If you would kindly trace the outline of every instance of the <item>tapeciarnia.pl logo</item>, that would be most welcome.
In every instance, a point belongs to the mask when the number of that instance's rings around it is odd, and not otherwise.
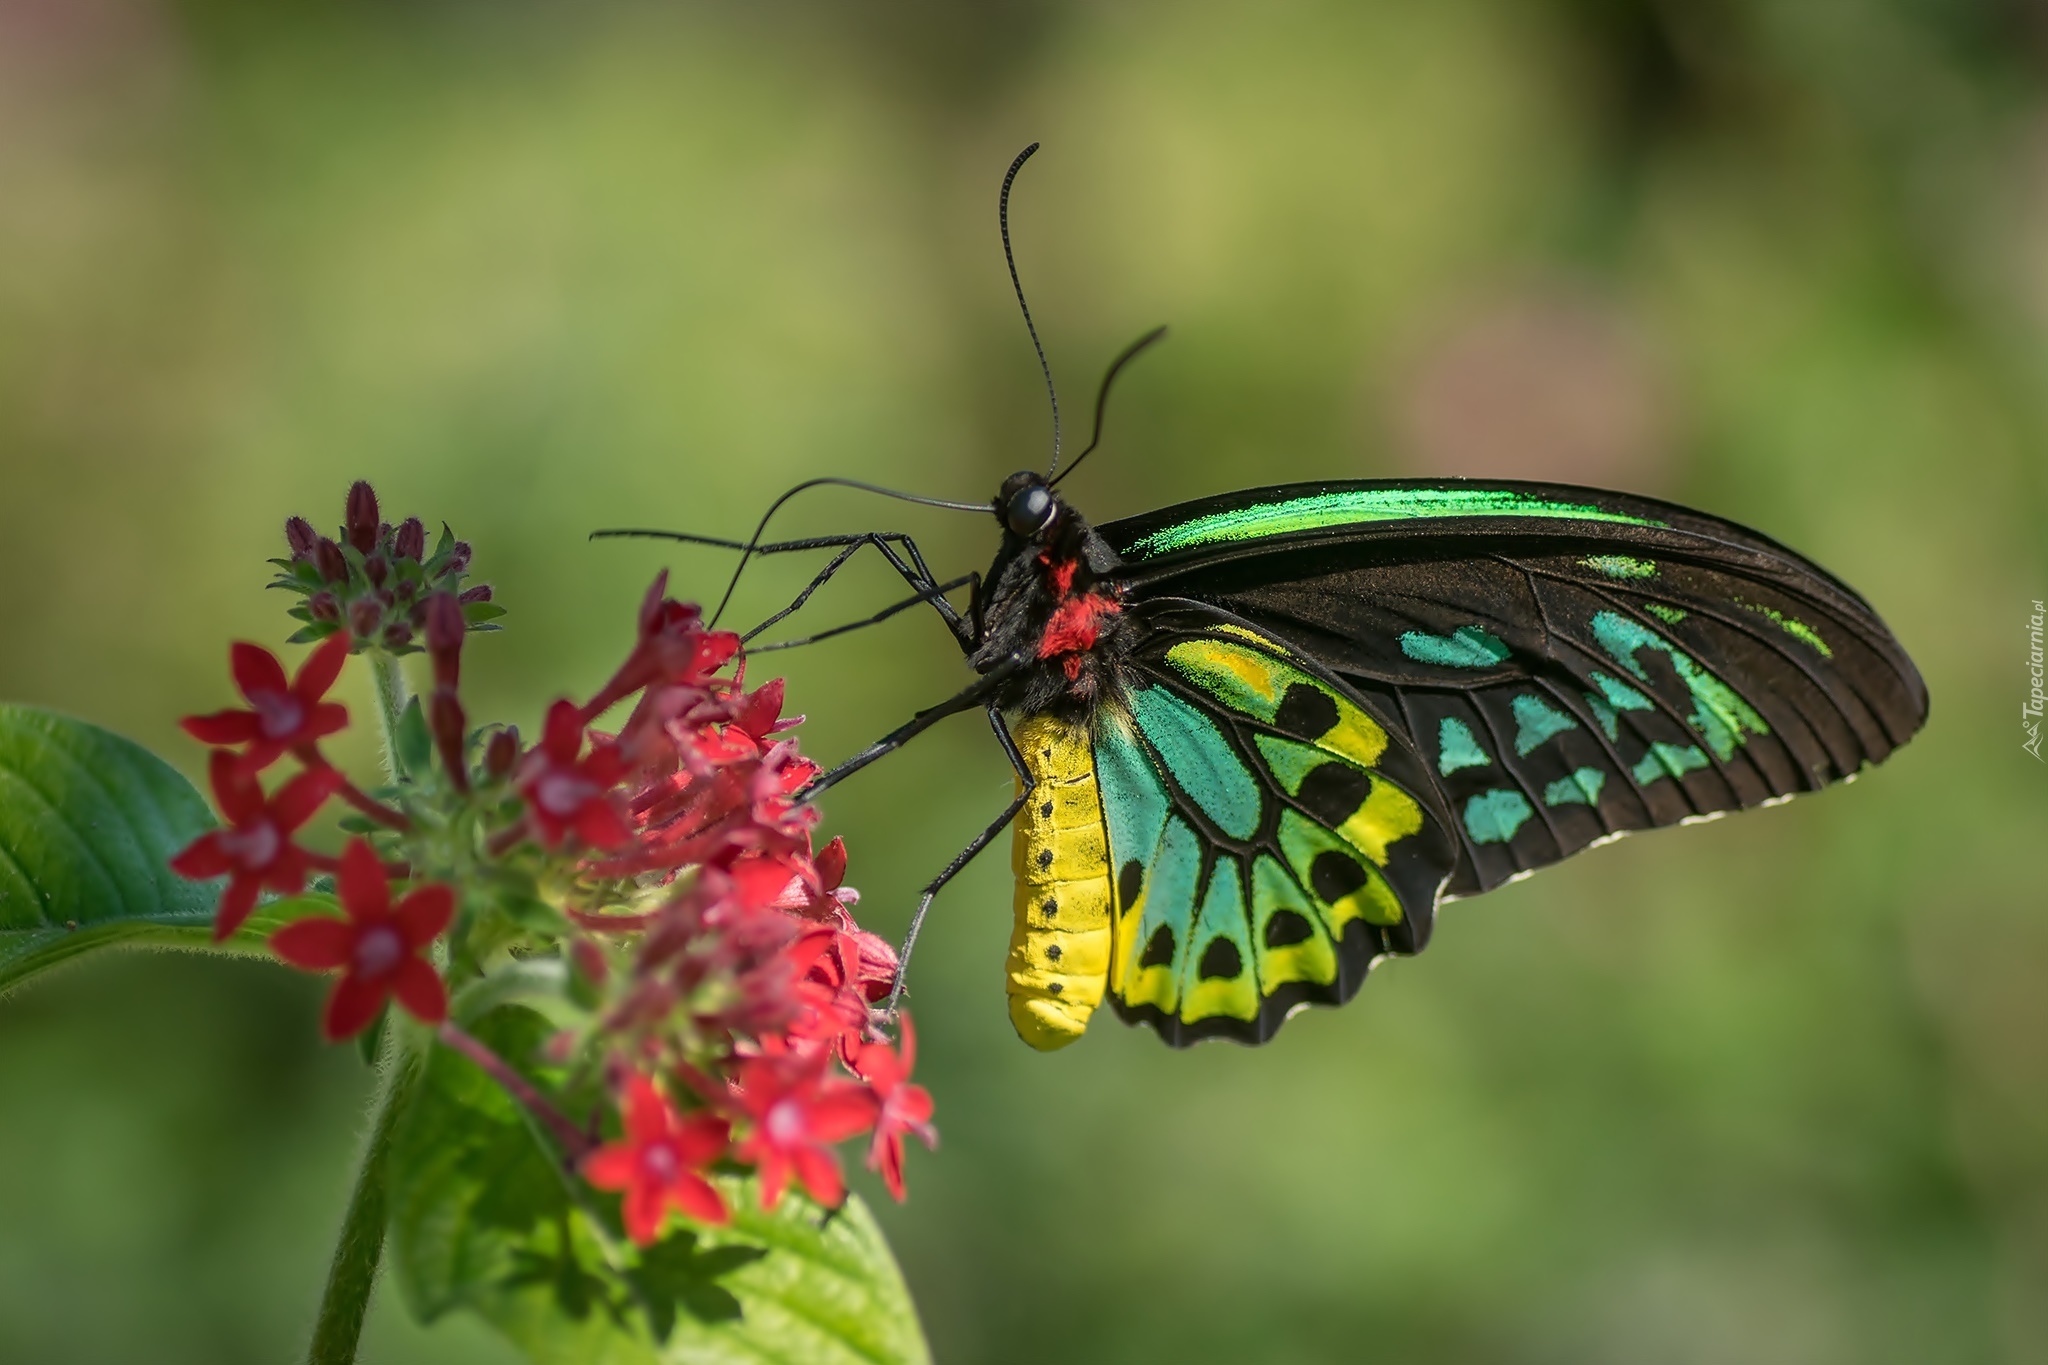
[[[2023,705],[2022,715],[2023,729],[2026,736],[2022,748],[2039,761],[2045,761],[2041,752],[2041,726],[2044,709],[2044,653],[2043,644],[2044,616],[2048,616],[2048,609],[2041,600],[2034,600],[2029,630],[2030,646],[2028,661],[2031,682],[2028,700]]]

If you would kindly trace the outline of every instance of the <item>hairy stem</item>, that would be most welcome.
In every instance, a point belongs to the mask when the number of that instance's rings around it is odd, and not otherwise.
[[[373,647],[365,653],[372,669],[384,759],[387,772],[393,782],[407,782],[397,739],[399,724],[411,696],[397,658]]]
[[[406,1050],[393,1029],[381,1074],[371,1129],[338,1238],[307,1356],[307,1365],[353,1365],[381,1259],[387,1223],[387,1157],[397,1123],[413,1093],[422,1064]]]

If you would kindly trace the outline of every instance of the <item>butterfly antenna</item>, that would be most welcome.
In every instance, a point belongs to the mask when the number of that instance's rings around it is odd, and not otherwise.
[[[992,503],[969,503],[930,498],[847,478],[823,477],[803,481],[779,496],[764,513],[753,534],[742,548],[741,557],[708,624],[714,627],[729,603],[741,575],[761,541],[770,520],[781,507],[798,494],[811,488],[823,486],[846,487],[920,505],[987,514],[991,509]]]
[[[1017,155],[1004,177],[999,198],[999,225],[1004,253],[1014,291],[1043,374],[1051,406],[1053,426],[1053,454],[1046,474],[1049,480],[1058,466],[1061,441],[1061,428],[1058,398],[1045,351],[1040,341],[1022,289],[1011,243],[1008,217],[1009,201],[1013,184],[1022,166],[1040,148],[1040,143],[1033,142]]]
[[[1106,402],[1114,382],[1123,368],[1141,352],[1166,335],[1168,328],[1164,325],[1155,328],[1128,346],[1109,366],[1101,382],[1095,406],[1093,428],[1090,443],[1062,473],[1048,482],[1050,487],[1074,472],[1100,442],[1103,430]]]

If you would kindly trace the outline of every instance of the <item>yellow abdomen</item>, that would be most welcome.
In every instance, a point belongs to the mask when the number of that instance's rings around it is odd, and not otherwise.
[[[1013,870],[1015,877],[1014,925],[1007,965],[1010,1016],[1022,1040],[1039,1050],[1057,1049],[1079,1038],[1102,998],[1110,961],[1111,882],[1104,820],[1087,727],[1037,715],[1012,726],[1012,735],[1036,785],[1014,825]]]

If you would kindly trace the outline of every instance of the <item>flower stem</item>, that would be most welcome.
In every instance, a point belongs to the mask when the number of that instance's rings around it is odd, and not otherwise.
[[[387,1223],[387,1157],[397,1123],[416,1086],[420,1063],[394,1036],[382,1067],[373,1123],[334,1252],[307,1356],[307,1365],[353,1365],[381,1259]]]
[[[536,1089],[486,1045],[451,1022],[443,1022],[437,1033],[442,1042],[464,1055],[490,1075],[545,1128],[562,1148],[565,1161],[572,1166],[589,1153],[593,1145],[590,1138]]]
[[[407,781],[398,743],[398,729],[410,696],[398,659],[379,649],[372,648],[365,653],[372,670],[386,770],[393,782]]]

